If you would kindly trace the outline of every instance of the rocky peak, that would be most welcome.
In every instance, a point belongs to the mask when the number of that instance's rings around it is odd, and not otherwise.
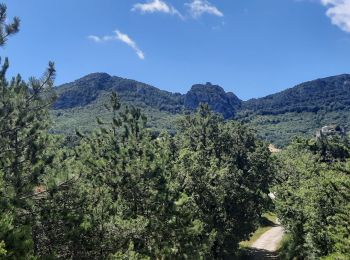
[[[197,108],[200,103],[206,103],[216,112],[223,114],[224,118],[230,118],[234,116],[236,109],[241,105],[241,100],[231,92],[226,93],[223,88],[217,85],[214,85],[209,82],[205,84],[199,84],[193,85],[191,89],[185,96],[184,104],[186,108],[192,110]]]

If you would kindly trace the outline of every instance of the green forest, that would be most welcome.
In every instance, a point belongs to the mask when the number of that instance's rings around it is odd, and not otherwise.
[[[117,92],[110,93],[103,109],[110,116],[96,119],[96,130],[90,132],[77,130],[74,135],[65,135],[51,131],[53,124],[51,109],[58,96],[54,88],[55,67],[53,62],[49,62],[48,68],[41,78],[35,78],[25,81],[19,75],[11,79],[6,76],[10,60],[3,58],[0,71],[0,259],[245,259],[245,252],[240,243],[249,239],[260,226],[262,217],[265,213],[274,212],[286,231],[278,252],[282,259],[350,259],[350,140],[345,133],[320,134],[317,138],[307,138],[297,137],[280,152],[271,153],[268,143],[258,138],[256,132],[243,122],[224,119],[222,115],[213,112],[207,104],[200,104],[196,112],[177,116],[176,131],[152,131],[140,107],[122,103]],[[20,19],[16,17],[12,20],[8,19],[6,5],[0,5],[0,45],[4,46],[20,30]]]

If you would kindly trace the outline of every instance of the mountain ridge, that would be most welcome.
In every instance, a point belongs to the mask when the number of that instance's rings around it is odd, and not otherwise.
[[[350,105],[350,74],[341,74],[339,75],[327,77],[305,82],[273,94],[268,95],[264,97],[256,99],[251,99],[244,102],[246,109],[261,110],[262,107],[267,107],[269,102],[274,99],[274,105],[278,104],[286,106],[286,102],[289,106],[292,100],[298,107],[291,108],[288,110],[283,111],[277,110],[276,112],[276,107],[271,107],[274,111],[270,110],[266,111],[261,111],[261,113],[269,113],[276,114],[288,112],[296,112],[301,111],[316,112],[321,109],[315,102],[315,98],[324,100],[324,103],[335,101],[328,98],[339,97],[340,91],[345,91],[348,97],[344,105]],[[316,92],[323,95],[319,96],[315,96]],[[343,98],[337,101],[345,101]],[[343,84],[344,85],[340,88],[339,84]],[[310,99],[310,97],[314,97],[314,99]],[[257,107],[255,103],[259,103]]]
[[[294,135],[310,135],[323,124],[337,124],[341,123],[346,129],[350,120],[350,74],[344,74],[308,81],[276,93],[260,98],[255,98],[243,101],[232,92],[227,92],[220,86],[209,83],[203,84],[194,84],[186,94],[165,91],[148,84],[103,73],[91,73],[75,81],[61,85],[55,88],[58,94],[58,99],[54,105],[53,112],[55,121],[58,122],[57,131],[61,132],[63,124],[67,129],[72,127],[63,120],[67,120],[75,127],[84,127],[88,130],[91,123],[91,117],[100,116],[105,117],[106,112],[102,107],[107,101],[108,94],[112,91],[117,92],[121,99],[121,103],[134,105],[141,108],[148,116],[150,120],[149,126],[158,130],[174,130],[175,120],[178,115],[190,113],[201,103],[208,103],[213,110],[221,114],[227,119],[235,119],[250,124],[256,129],[259,136],[275,144],[284,145]],[[80,118],[81,114],[85,119],[84,123]]]
[[[91,73],[72,82],[55,87],[59,97],[54,105],[54,109],[67,109],[87,105],[96,100],[103,91],[116,91],[120,97],[122,101],[136,101],[170,112],[179,112],[185,110],[193,110],[202,102],[209,103],[213,110],[222,114],[226,118],[233,117],[235,108],[240,105],[241,101],[236,95],[231,92],[227,92],[221,87],[207,82],[206,84],[194,84],[186,94],[174,93],[160,89],[148,84],[133,80],[110,75],[106,73]],[[159,95],[158,99],[154,98],[154,95]]]

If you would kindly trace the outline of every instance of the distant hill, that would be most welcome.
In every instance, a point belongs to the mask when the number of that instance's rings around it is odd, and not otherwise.
[[[342,75],[329,77],[306,82],[278,93],[257,99],[252,99],[243,103],[240,111],[236,113],[236,118],[250,124],[256,129],[259,136],[280,147],[285,145],[295,136],[315,136],[316,130],[326,125],[340,125],[348,129],[350,120],[350,75],[344,74]]]
[[[350,75],[345,74],[343,75],[335,76],[316,80],[303,83],[287,90],[258,99],[252,99],[243,103],[242,110],[249,110],[254,113],[264,115],[269,114],[274,115],[292,112],[317,112],[321,110],[328,111],[338,111],[350,107]]]
[[[167,92],[146,84],[133,80],[112,76],[105,73],[93,73],[73,82],[62,85],[56,88],[59,97],[54,106],[52,112],[55,124],[53,131],[60,133],[73,133],[75,128],[85,131],[90,131],[97,126],[95,118],[100,117],[107,120],[110,116],[104,107],[111,91],[116,91],[124,105],[133,105],[141,108],[148,118],[150,127],[157,131],[167,130],[176,132],[176,121],[179,115],[193,112],[200,103],[208,103],[213,110],[222,114],[224,118],[229,119],[233,118],[249,124],[257,130],[257,134],[262,138],[280,147],[288,143],[293,136],[297,135],[312,136],[319,127],[329,124],[338,124],[348,128],[350,120],[350,75],[345,74],[306,82],[281,92],[261,98],[242,101],[233,93],[224,91],[222,87],[210,83],[193,85],[191,89],[185,94]]]
[[[110,93],[112,91],[116,91],[123,102],[131,102],[137,105],[144,105],[170,112],[181,112],[184,97],[180,94],[174,94],[137,81],[131,80],[109,75],[105,73],[94,73],[86,76],[73,82],[57,87],[57,92],[59,97],[54,106],[55,109],[66,109],[78,107],[83,107],[94,102],[103,96],[106,92]]]

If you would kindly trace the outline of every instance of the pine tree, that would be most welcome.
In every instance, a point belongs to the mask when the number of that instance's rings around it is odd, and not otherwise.
[[[258,141],[248,128],[236,122],[224,122],[222,118],[212,113],[206,105],[201,105],[194,116],[189,115],[184,119],[178,138],[180,149],[180,154],[177,164],[179,171],[178,178],[182,192],[182,196],[187,200],[194,212],[193,229],[197,231],[198,245],[207,245],[207,256],[217,258],[230,257],[236,253],[239,241],[249,238],[250,233],[255,230],[259,217],[262,213],[268,200],[269,183],[272,179],[271,157],[266,145]]]
[[[119,112],[120,104],[116,94],[112,94],[109,108],[112,112],[113,116],[111,123],[100,122],[101,126],[100,134],[91,139],[91,147],[93,156],[88,161],[94,181],[99,188],[103,187],[105,201],[101,203],[109,208],[105,209],[110,218],[114,219],[112,231],[103,232],[116,240],[109,251],[119,249],[118,254],[128,253],[130,244],[137,254],[157,258],[171,253],[172,239],[164,239],[170,236],[168,225],[169,219],[173,208],[173,204],[168,186],[172,172],[170,156],[167,145],[163,143],[168,140],[166,135],[156,139],[152,138],[150,131],[146,129],[146,119],[139,109],[128,107]]]
[[[55,72],[53,63],[50,63],[47,71],[41,79],[30,78],[29,83],[24,82],[19,75],[9,81],[6,78],[6,73],[9,66],[9,62],[7,58],[3,62],[0,73],[0,161],[1,181],[3,185],[1,192],[3,196],[0,204],[2,213],[8,221],[8,232],[1,234],[0,241],[4,241],[3,246],[7,252],[5,256],[14,258],[26,256],[27,257],[32,254],[33,244],[31,233],[31,228],[33,217],[33,199],[36,193],[35,189],[40,186],[41,177],[43,174],[43,166],[47,158],[45,157],[46,135],[46,131],[48,127],[48,109],[54,99],[54,95],[51,88],[54,80]],[[3,46],[7,41],[8,37],[19,31],[19,18],[14,18],[13,23],[6,23],[7,18],[5,5],[0,5],[0,45]]]
[[[82,138],[81,144],[75,148],[74,155],[67,148],[66,155],[55,156],[57,161],[52,166],[53,176],[59,175],[60,170],[70,172],[72,177],[76,177],[71,183],[63,188],[58,184],[56,189],[51,189],[44,200],[38,206],[40,211],[37,228],[40,234],[40,248],[37,254],[43,257],[78,258],[99,259],[127,257],[134,255],[140,257],[160,258],[167,255],[175,255],[174,248],[180,247],[177,243],[174,224],[171,220],[173,217],[175,192],[169,187],[173,177],[172,163],[174,158],[170,148],[171,144],[170,137],[164,134],[155,139],[145,127],[146,119],[139,110],[133,107],[127,107],[121,111],[117,94],[111,94],[111,102],[107,106],[113,116],[109,122],[103,122],[98,119],[101,126],[99,131],[90,135],[79,134]]]

